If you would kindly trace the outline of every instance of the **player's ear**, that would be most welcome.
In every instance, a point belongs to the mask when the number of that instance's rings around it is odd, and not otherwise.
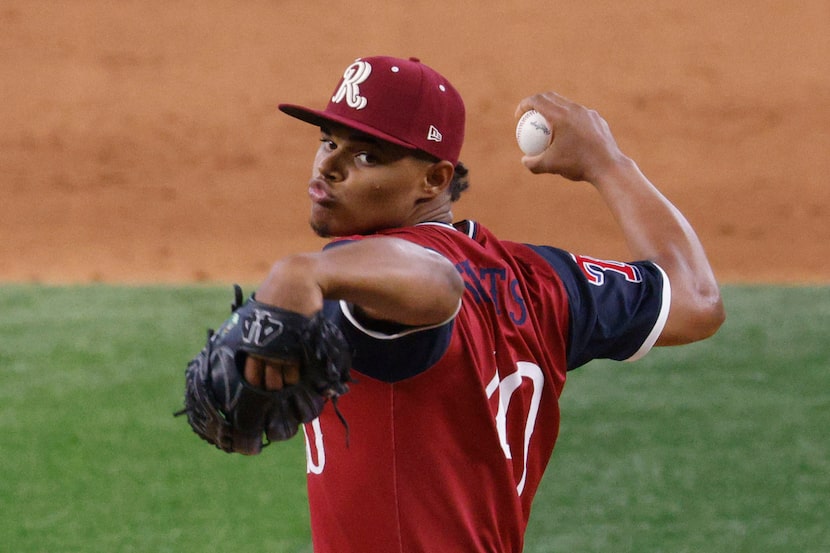
[[[427,170],[424,181],[424,192],[434,197],[446,190],[451,184],[454,174],[454,168],[451,162],[445,160],[430,164]]]

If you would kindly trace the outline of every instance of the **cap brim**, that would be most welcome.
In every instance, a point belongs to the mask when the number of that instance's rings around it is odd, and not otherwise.
[[[370,126],[339,115],[316,110],[293,104],[279,104],[278,108],[285,114],[316,126],[322,127],[329,123],[335,123],[358,131],[391,143],[413,150],[418,150],[419,148],[407,142],[401,140]]]

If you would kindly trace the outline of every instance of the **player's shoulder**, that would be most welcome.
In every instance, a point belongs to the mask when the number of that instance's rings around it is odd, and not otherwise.
[[[475,245],[474,241],[469,238],[466,233],[459,230],[456,225],[439,222],[423,222],[414,225],[385,229],[369,235],[361,236],[343,237],[332,243],[328,247],[337,244],[357,240],[373,239],[385,237],[395,238],[413,243],[441,254],[451,259],[457,258],[465,249]]]

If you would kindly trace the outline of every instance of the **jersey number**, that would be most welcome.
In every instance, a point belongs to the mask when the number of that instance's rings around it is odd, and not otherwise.
[[[521,446],[522,477],[516,487],[518,496],[522,494],[526,482],[527,472],[527,459],[530,441],[536,425],[544,382],[543,372],[538,365],[528,362],[518,362],[516,371],[502,379],[497,371],[492,380],[487,384],[486,391],[489,400],[498,391],[498,406],[495,418],[496,426],[502,449],[507,460],[514,461],[514,454],[508,436],[508,419],[518,415],[524,423],[522,434],[523,438]],[[312,432],[308,432],[303,424],[306,448],[307,474],[322,474],[326,460],[322,429],[318,418],[311,422]],[[520,403],[527,406],[527,411],[513,415],[517,409],[511,409],[511,400],[519,389],[529,390],[530,394],[530,401]],[[312,448],[312,438],[314,443]]]
[[[319,418],[316,418],[310,423],[313,429],[314,449],[316,452],[316,457],[313,453],[310,441],[310,437],[305,425],[301,425],[305,438],[307,469],[307,474],[321,474],[325,466],[325,451],[322,430],[320,423]]]
[[[639,269],[635,266],[622,262],[602,260],[582,255],[575,255],[574,259],[590,283],[597,286],[602,286],[605,282],[605,273],[608,271],[622,275],[628,281],[634,283],[638,283],[642,281],[642,277]]]
[[[518,495],[522,494],[526,482],[527,472],[527,459],[531,437],[535,428],[544,384],[544,374],[538,365],[528,362],[517,362],[517,371],[501,379],[498,370],[486,389],[487,395],[489,399],[498,391],[498,407],[495,419],[497,429],[505,457],[513,462],[514,454],[508,439],[507,423],[512,397],[526,382],[530,387],[530,401],[521,403],[527,406],[527,411],[518,414],[524,422],[522,450],[522,476],[517,486]]]

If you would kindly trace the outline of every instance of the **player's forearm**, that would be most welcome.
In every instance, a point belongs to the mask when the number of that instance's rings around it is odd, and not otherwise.
[[[321,308],[323,299],[344,300],[359,306],[370,317],[412,325],[436,324],[449,318],[455,311],[464,288],[460,277],[452,264],[441,256],[419,246],[396,239],[374,238],[334,247],[319,253],[290,256],[275,263],[268,277],[257,292],[257,299],[308,314]]]
[[[635,258],[652,260],[667,268],[684,259],[691,257],[703,257],[704,263],[708,266],[697,238],[684,216],[668,200],[642,173],[634,162],[629,159],[625,159],[607,170],[593,182],[622,229],[628,246]]]
[[[593,183],[603,197],[622,229],[628,245],[635,258],[652,260],[667,272],[672,286],[672,303],[670,317],[659,343],[665,345],[684,343],[701,339],[713,334],[724,320],[723,307],[718,285],[703,247],[691,225],[683,215],[642,173],[633,161],[626,159],[607,171]]]
[[[329,249],[319,256],[318,277],[323,287],[325,296],[331,299],[342,299],[358,305],[370,317],[412,325],[436,324],[445,321],[455,313],[464,288],[463,283],[455,267],[441,255],[415,244],[394,238],[372,238]]]

